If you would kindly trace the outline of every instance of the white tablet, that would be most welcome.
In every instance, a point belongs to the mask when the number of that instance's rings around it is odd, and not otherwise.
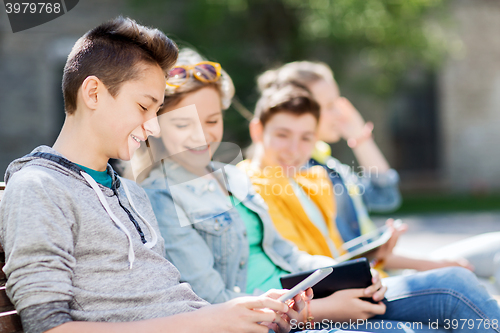
[[[313,286],[322,280],[327,276],[333,272],[333,267],[328,267],[326,268],[322,268],[315,271],[310,275],[291,289],[286,293],[279,298],[278,297],[278,301],[284,302],[294,297],[298,294],[304,291]]]
[[[392,233],[388,226],[385,225],[373,231],[344,243],[342,247],[347,253],[335,259],[340,262],[341,262],[355,258],[360,257],[369,252],[379,247],[387,242],[391,237]],[[398,229],[402,223],[402,222],[399,218],[393,222],[393,228]]]

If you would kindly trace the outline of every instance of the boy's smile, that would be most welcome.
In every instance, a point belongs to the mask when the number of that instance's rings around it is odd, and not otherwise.
[[[113,98],[108,91],[101,93],[101,103],[97,111],[101,117],[95,119],[96,133],[106,133],[100,135],[101,142],[105,142],[109,148],[105,153],[108,158],[116,158],[124,160],[130,160],[134,153],[140,146],[142,141],[145,141],[149,135],[157,135],[159,132],[159,127],[157,119],[157,112],[163,103],[165,84],[165,77],[163,72],[159,66],[143,64],[136,65],[143,67],[139,78],[124,82],[117,95]]]
[[[262,168],[267,166],[274,167],[278,166],[283,168],[283,171],[287,177],[293,177],[296,171],[304,165],[309,159],[315,146],[316,138],[317,122],[312,114],[305,114],[298,116],[285,112],[281,112],[272,116],[265,125],[262,136],[262,142],[264,149],[264,155],[262,161]]]

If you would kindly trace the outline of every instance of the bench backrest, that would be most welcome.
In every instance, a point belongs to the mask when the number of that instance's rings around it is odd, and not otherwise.
[[[22,327],[19,315],[17,313],[5,292],[5,284],[7,280],[6,276],[2,270],[5,264],[5,254],[3,249],[0,243],[0,333],[18,333],[22,332]],[[0,181],[0,202],[2,199],[3,193],[5,188],[5,184]]]

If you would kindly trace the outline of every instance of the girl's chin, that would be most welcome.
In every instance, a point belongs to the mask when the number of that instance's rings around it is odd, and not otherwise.
[[[180,156],[173,156],[170,158],[182,166],[189,169],[204,169],[208,166],[211,161],[210,157],[207,153],[207,155],[202,155],[182,156],[180,159]]]

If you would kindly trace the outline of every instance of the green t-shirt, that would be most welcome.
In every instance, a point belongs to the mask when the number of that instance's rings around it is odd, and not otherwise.
[[[106,187],[111,188],[112,186],[112,178],[110,174],[108,174],[107,170],[103,171],[97,171],[78,164],[75,165],[77,165],[84,171],[90,175],[96,182]]]
[[[249,246],[249,256],[247,270],[247,278],[246,293],[253,293],[255,289],[266,291],[270,289],[282,289],[279,278],[283,275],[290,273],[275,265],[263,250],[262,244],[263,240],[263,224],[258,214],[251,210],[241,203],[235,204],[235,206],[246,227]],[[230,200],[234,203],[234,199],[230,195]]]

